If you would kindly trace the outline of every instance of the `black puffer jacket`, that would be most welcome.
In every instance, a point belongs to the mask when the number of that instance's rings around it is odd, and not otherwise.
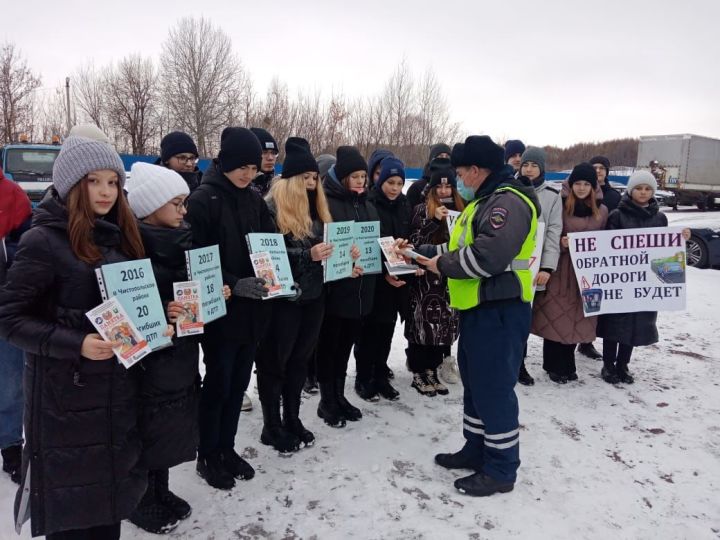
[[[168,468],[184,462],[194,460],[199,439],[198,424],[199,374],[198,370],[199,342],[195,336],[173,337],[173,346],[156,351],[141,361],[141,404],[140,429],[143,442],[142,464],[151,470]],[[186,226],[178,229],[152,226],[141,222],[139,226],[147,256],[151,259],[153,270],[164,307],[174,298],[173,283],[187,280],[185,251],[192,248],[192,236],[190,228]]]
[[[606,183],[601,186],[601,190],[603,195],[603,204],[608,208],[608,212],[611,212],[617,208],[621,200],[621,195],[618,191],[608,184],[608,180],[606,178]]]
[[[213,161],[205,172],[202,185],[190,195],[187,219],[193,231],[193,242],[195,246],[219,245],[224,283],[232,289],[240,278],[254,277],[246,236],[249,232],[276,232],[273,219],[264,200],[250,188],[241,189],[234,186]],[[266,331],[270,319],[272,302],[242,298],[233,296],[227,305],[227,315],[207,325],[202,340],[231,340],[245,344],[258,343]]]
[[[318,219],[314,219],[312,229],[312,236],[307,238],[299,239],[290,234],[284,235],[287,252],[294,280],[300,287],[301,295],[296,301],[300,304],[305,304],[316,300],[321,297],[324,291],[323,274],[323,268],[320,262],[312,260],[310,251],[313,246],[323,241],[323,223]],[[271,198],[268,202],[269,209],[274,218],[277,211]]]
[[[389,200],[381,190],[373,189],[370,193],[368,198],[375,206],[379,214],[381,227],[381,237],[389,236],[406,239],[410,238],[411,228],[411,209],[407,197],[401,193],[396,200]],[[374,322],[394,322],[399,312],[401,320],[405,320],[409,304],[409,288],[408,284],[401,287],[394,287],[387,282],[384,277],[387,271],[383,263],[383,275],[377,277],[373,309],[369,317]],[[407,283],[415,280],[413,275],[404,275],[399,278]]]
[[[6,285],[0,291],[0,336],[26,352],[24,379],[25,408],[24,419],[26,442],[23,458],[23,485],[28,485],[30,491],[19,490],[16,502],[16,519],[21,523],[26,520],[28,502],[33,536],[115,523],[127,518],[145,492],[147,472],[137,468],[142,446],[137,428],[138,368],[127,370],[114,358],[106,361],[90,361],[79,356],[85,335],[96,332],[84,314],[102,302],[93,267],[77,259],[71,250],[67,230],[67,211],[56,198],[48,198],[35,212],[33,228],[23,235],[15,261],[8,273]],[[128,260],[120,251],[120,230],[108,221],[98,220],[94,229],[94,241],[101,249],[104,265]]]
[[[635,313],[612,314],[598,316],[597,335],[605,339],[632,346],[643,346],[658,342],[658,335],[656,323],[657,317],[657,312],[633,312]],[[609,214],[606,228],[610,230],[640,228],[665,227],[669,224],[666,215],[659,211],[659,206],[653,198],[647,207],[641,207],[634,203],[628,195],[624,194],[617,208]]]
[[[360,319],[369,314],[372,310],[377,275],[369,275],[356,278],[348,278],[328,283],[326,309],[327,314],[349,319]],[[331,215],[334,221],[379,221],[379,215],[373,204],[368,201],[366,193],[359,194],[347,189],[334,177],[334,165],[330,170],[323,184]]]

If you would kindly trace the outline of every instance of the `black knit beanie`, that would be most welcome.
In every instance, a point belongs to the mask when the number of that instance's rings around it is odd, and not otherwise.
[[[590,183],[593,189],[597,188],[597,174],[593,166],[589,163],[583,162],[574,167],[568,179],[568,183],[571,187],[575,181],[586,181]]]
[[[174,131],[164,136],[161,141],[160,146],[161,153],[160,157],[162,162],[165,163],[171,158],[176,155],[184,153],[190,153],[198,156],[198,150],[196,145],[192,138],[186,133],[178,131]]]
[[[604,156],[594,156],[589,162],[591,165],[600,164],[605,168],[606,172],[606,176],[609,176],[610,170],[610,163],[608,158]]]
[[[266,129],[253,127],[249,130],[253,132],[260,142],[263,151],[268,150],[272,150],[278,153],[279,151],[278,145],[273,137]]]
[[[439,154],[446,153],[449,155],[451,154],[451,147],[443,143],[439,143],[431,146],[428,160],[428,163],[433,161]]]
[[[338,180],[342,181],[345,178],[354,172],[359,171],[367,171],[367,164],[357,148],[353,146],[341,146],[336,150],[337,160],[335,167],[335,172]]]
[[[443,184],[448,184],[455,188],[457,188],[456,174],[450,163],[449,159],[438,158],[434,162],[438,167],[432,171],[427,187],[428,190]]]
[[[509,140],[505,143],[504,152],[504,162],[506,163],[513,155],[518,154],[522,154],[525,152],[526,148],[525,144],[520,140]]]
[[[258,138],[249,129],[238,127],[226,127],[221,134],[221,147],[218,157],[222,172],[229,172],[238,168],[249,165],[254,165],[259,168],[261,163],[262,155],[262,150]]]
[[[306,139],[299,137],[289,137],[285,144],[285,158],[282,169],[281,177],[285,179],[308,172],[315,172],[319,173],[319,168],[317,162],[311,152],[309,143]]]
[[[405,181],[405,173],[404,162],[393,156],[388,156],[381,161],[381,173],[375,186],[378,190],[387,179],[394,176],[398,176],[402,178],[403,182]]]

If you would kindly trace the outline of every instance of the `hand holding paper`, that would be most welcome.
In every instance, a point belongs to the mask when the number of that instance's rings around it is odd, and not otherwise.
[[[111,359],[114,355],[113,347],[120,347],[120,343],[116,341],[105,341],[98,333],[92,333],[87,335],[86,335],[82,343],[80,354],[85,358],[90,360],[99,361]]]

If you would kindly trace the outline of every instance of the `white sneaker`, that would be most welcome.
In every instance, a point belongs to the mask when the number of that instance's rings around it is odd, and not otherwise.
[[[251,400],[247,393],[244,394],[241,410],[243,412],[247,412],[252,410],[253,409],[253,405]]]
[[[445,357],[438,371],[439,376],[448,384],[456,384],[460,382],[460,376],[456,358],[451,355]]]

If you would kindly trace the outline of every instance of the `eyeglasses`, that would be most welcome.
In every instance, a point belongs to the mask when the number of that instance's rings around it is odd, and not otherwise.
[[[199,161],[197,157],[193,155],[174,155],[176,156],[172,156],[179,161],[179,162],[187,164],[187,163],[191,163],[195,164]]]
[[[181,201],[170,201],[169,204],[171,204],[175,207],[177,212],[180,213],[184,210],[187,210],[188,206],[188,198],[186,198]]]

